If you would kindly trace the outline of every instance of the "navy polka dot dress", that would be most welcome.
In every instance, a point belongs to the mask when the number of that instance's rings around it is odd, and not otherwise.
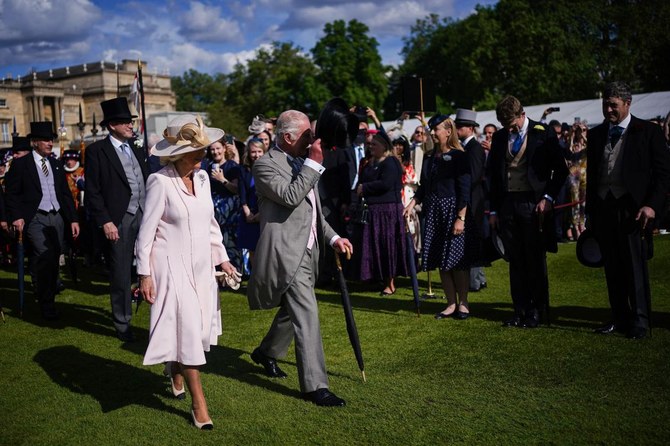
[[[441,198],[434,195],[428,195],[424,208],[426,212],[426,220],[424,240],[424,246],[422,254],[422,267],[423,271],[438,269],[442,270],[463,269],[469,269],[465,256],[465,232],[456,236],[452,233],[457,214],[456,207],[456,197],[447,197]]]

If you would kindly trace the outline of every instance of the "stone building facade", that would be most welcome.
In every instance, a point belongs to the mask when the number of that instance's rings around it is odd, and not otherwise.
[[[120,63],[108,62],[98,62],[34,72],[24,77],[13,79],[3,79],[0,83],[0,148],[10,147],[15,123],[18,135],[25,136],[29,133],[30,121],[52,121],[57,132],[63,115],[66,132],[65,145],[80,138],[80,131],[77,125],[81,118],[86,125],[84,129],[84,139],[91,139],[94,119],[97,126],[98,136],[102,134],[99,123],[103,118],[100,102],[120,96],[129,96],[138,65],[136,60],[124,60]],[[148,119],[153,114],[175,111],[176,98],[171,88],[171,76],[152,73],[148,68],[146,62],[142,62],[143,81],[145,96],[145,109]],[[130,103],[130,109],[134,112],[134,106]]]

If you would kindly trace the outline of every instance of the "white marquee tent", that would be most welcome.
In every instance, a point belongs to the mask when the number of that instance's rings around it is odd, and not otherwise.
[[[542,104],[540,105],[524,106],[527,116],[532,119],[539,121],[544,111],[549,107],[560,107],[560,111],[552,113],[546,117],[548,121],[555,119],[572,125],[576,118],[586,122],[589,127],[597,125],[603,121],[602,106],[602,100],[598,98],[585,100]],[[664,118],[670,111],[670,91],[647,93],[633,95],[631,107],[631,114],[643,119],[651,119],[660,116]],[[477,112],[477,121],[480,125],[480,131],[487,123],[492,123],[499,127],[500,125],[496,118],[495,109]],[[413,131],[420,123],[416,118],[405,121],[403,129],[409,137]],[[383,122],[384,128],[389,129],[395,122],[393,121]]]

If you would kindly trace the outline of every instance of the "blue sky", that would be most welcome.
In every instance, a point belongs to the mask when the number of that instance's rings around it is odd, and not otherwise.
[[[259,48],[274,41],[291,41],[308,52],[323,34],[323,25],[338,19],[347,21],[354,18],[366,24],[380,45],[378,49],[385,64],[398,65],[401,61],[402,36],[406,36],[416,20],[432,13],[445,17],[462,18],[472,13],[476,4],[493,5],[496,0],[389,0],[385,1],[347,0],[230,0],[223,1],[197,0],[190,1],[158,0],[0,0],[0,77],[24,76],[33,69],[40,71],[46,69],[99,61],[117,61],[141,58],[149,63],[148,71],[178,76],[190,68],[209,73],[230,72],[235,63],[251,59]]]

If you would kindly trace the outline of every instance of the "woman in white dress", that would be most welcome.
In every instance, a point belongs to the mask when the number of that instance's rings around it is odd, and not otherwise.
[[[214,345],[222,331],[215,268],[218,264],[228,277],[237,277],[235,268],[228,260],[219,226],[215,220],[208,175],[199,170],[207,145],[224,137],[223,130],[205,127],[200,118],[192,115],[184,115],[172,120],[163,134],[164,139],[151,148],[151,154],[160,157],[165,167],[148,177],[146,203],[137,243],[137,269],[142,297],[151,305],[149,343],[144,359],[144,365],[164,363],[171,378],[173,394],[179,398],[184,398],[184,379],[192,397],[192,415],[194,423],[200,430],[213,428],[202,388],[198,367],[206,363],[204,353]]]

